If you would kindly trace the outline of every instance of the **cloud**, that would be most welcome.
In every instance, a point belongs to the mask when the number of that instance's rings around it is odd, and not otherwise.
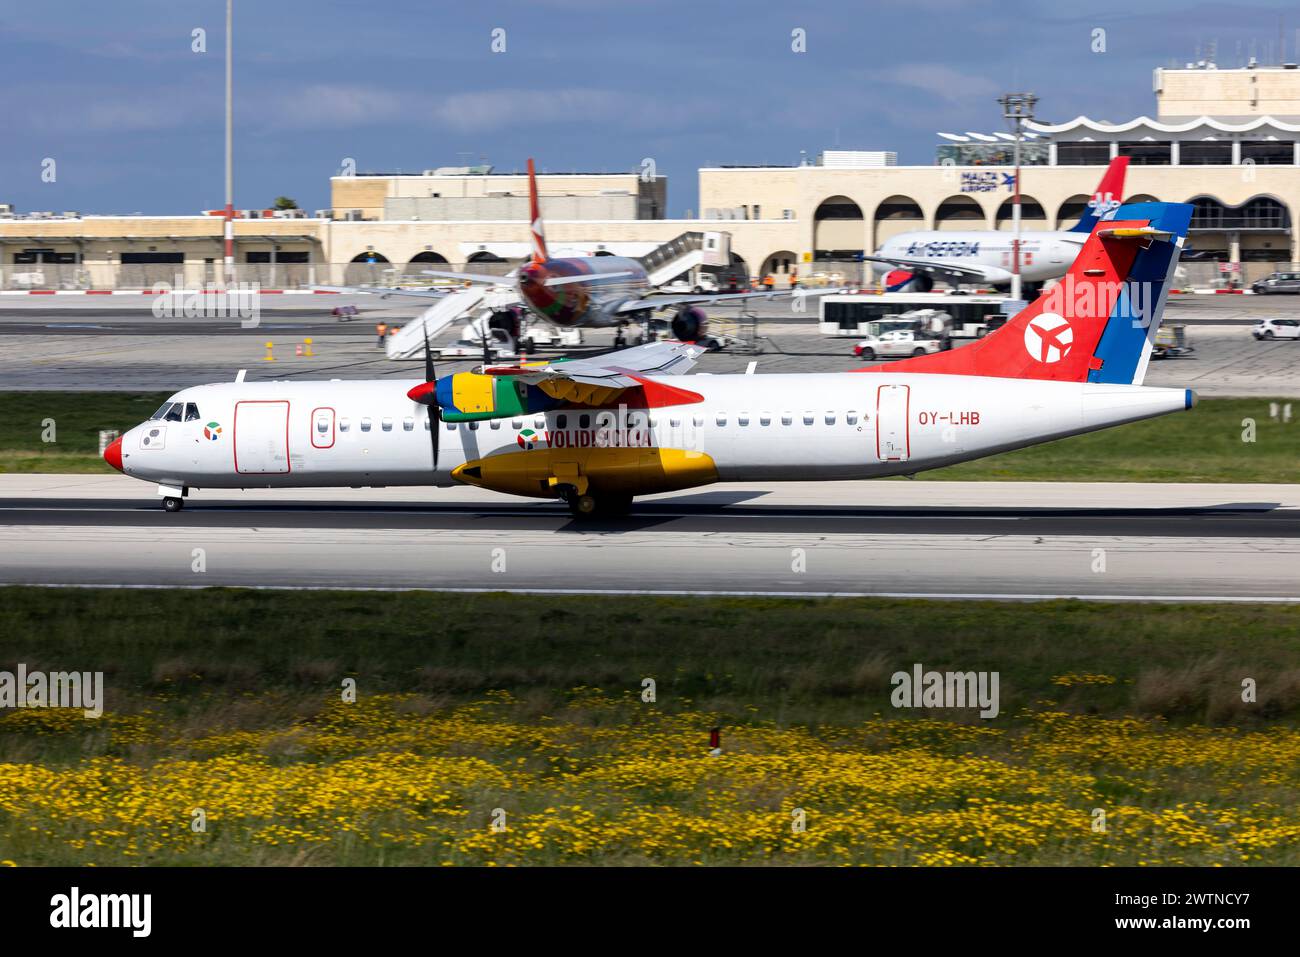
[[[480,133],[551,126],[588,128],[600,124],[616,126],[681,126],[711,115],[716,110],[704,97],[676,101],[667,108],[647,93],[583,88],[534,89],[518,88],[444,93],[383,90],[372,86],[341,84],[314,84],[261,101],[247,121],[275,129],[346,131],[351,128],[403,123],[418,128],[431,125],[457,132]]]
[[[997,95],[999,86],[987,77],[960,71],[944,64],[930,63],[905,64],[875,73],[875,77],[880,81],[924,92],[950,103],[961,103]]]

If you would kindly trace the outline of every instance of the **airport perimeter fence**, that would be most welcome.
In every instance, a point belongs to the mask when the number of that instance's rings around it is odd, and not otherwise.
[[[0,267],[0,291],[66,291],[91,290],[114,291],[147,290],[163,287],[175,289],[224,288],[222,265],[203,262],[178,264],[7,264]],[[263,290],[307,290],[317,286],[351,286],[432,285],[447,282],[424,274],[427,269],[503,276],[519,264],[507,262],[471,263],[463,266],[444,263],[413,262],[404,264],[351,262],[347,263],[237,264],[233,268],[234,282]],[[1244,262],[1236,265],[1213,261],[1179,263],[1175,282],[1178,288],[1249,288],[1251,283],[1275,272],[1300,272],[1300,264],[1280,262]],[[873,289],[879,281],[866,264],[854,261],[821,261],[799,264],[799,283],[807,287],[830,286]],[[789,276],[775,275],[777,289],[786,287]]]

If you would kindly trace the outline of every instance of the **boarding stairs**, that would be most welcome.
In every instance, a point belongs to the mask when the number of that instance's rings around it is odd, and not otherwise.
[[[658,287],[682,274],[701,266],[724,268],[730,264],[730,234],[725,232],[687,231],[638,258],[646,271],[651,286]]]

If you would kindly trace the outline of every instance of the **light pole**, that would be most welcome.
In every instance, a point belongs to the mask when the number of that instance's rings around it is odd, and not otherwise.
[[[225,206],[224,229],[224,265],[225,287],[228,292],[234,283],[233,190],[233,113],[232,90],[233,0],[227,0],[226,23],[225,98]]]
[[[1011,299],[1021,299],[1021,285],[1020,262],[1021,230],[1020,150],[1023,133],[1023,123],[1032,120],[1037,97],[1031,93],[1006,93],[998,101],[1003,109],[1003,114],[1010,126],[1014,137],[1014,168],[1013,223]]]

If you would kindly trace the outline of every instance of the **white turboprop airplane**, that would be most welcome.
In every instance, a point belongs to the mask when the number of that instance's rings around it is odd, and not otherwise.
[[[1191,205],[1152,203],[1127,206],[1092,232],[1065,280],[996,331],[966,347],[845,373],[681,376],[701,351],[690,343],[662,341],[589,359],[494,367],[437,378],[426,347],[426,381],[241,382],[198,386],[178,392],[150,419],[115,441],[104,454],[110,464],[131,476],[156,483],[168,511],[178,511],[190,489],[475,485],[521,496],[564,499],[577,517],[624,511],[635,496],[727,481],[865,479],[917,472],[1191,407],[1191,390],[1142,387],[1146,365],[1190,218]]]
[[[909,285],[917,291],[929,291],[937,280],[957,284],[971,282],[1003,287],[1011,282],[1013,270],[1012,233],[1005,230],[929,230],[903,233],[889,238],[874,255],[864,257],[877,272],[883,272],[887,290],[898,291]],[[1113,158],[1078,223],[1068,230],[1023,230],[1020,243],[1020,271],[1026,295],[1036,295],[1041,282],[1063,276],[1098,222],[1111,218],[1121,204],[1128,157]]]

